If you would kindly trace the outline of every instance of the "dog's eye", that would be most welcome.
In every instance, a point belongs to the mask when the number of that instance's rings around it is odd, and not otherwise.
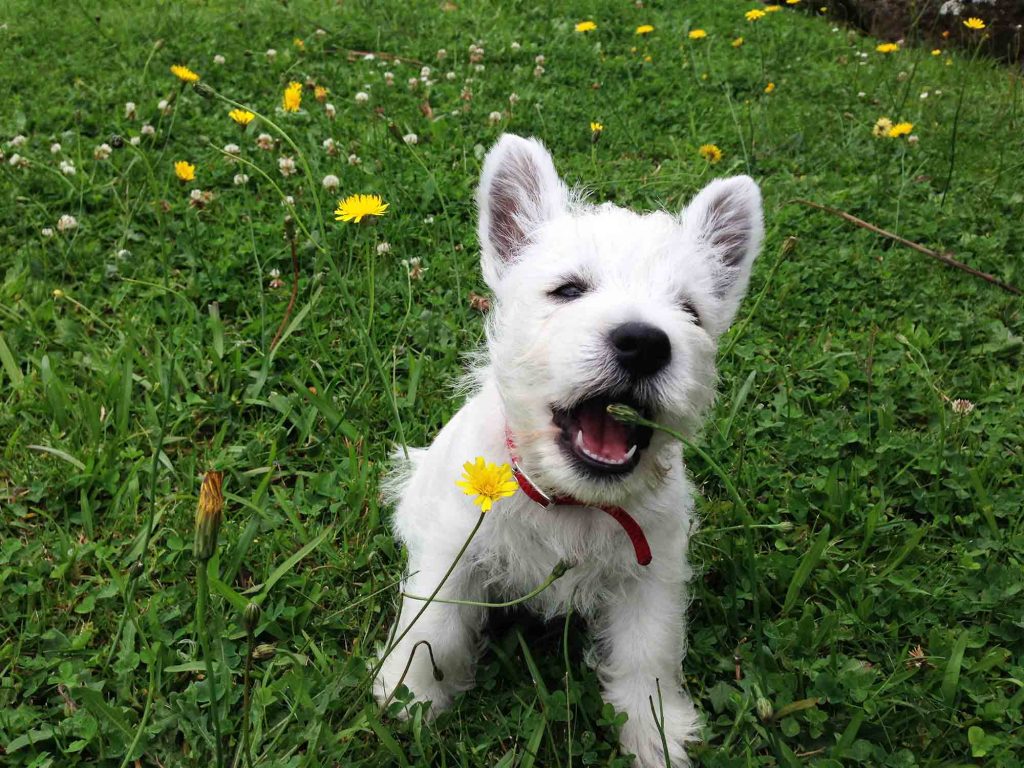
[[[696,325],[701,326],[701,318],[695,306],[688,299],[680,299],[678,303],[679,308],[685,313],[691,316]]]
[[[556,298],[566,300],[574,300],[586,293],[587,287],[583,284],[579,282],[568,282],[549,292],[549,295]]]

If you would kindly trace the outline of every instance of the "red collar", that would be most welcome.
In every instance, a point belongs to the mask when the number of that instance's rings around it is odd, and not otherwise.
[[[510,454],[513,475],[524,493],[533,501],[543,507],[558,506],[583,506],[602,510],[618,522],[622,527],[632,543],[638,564],[645,567],[651,562],[652,556],[649,544],[641,528],[625,510],[617,506],[606,506],[586,504],[570,496],[549,496],[539,489],[529,478],[521,467],[513,436],[507,425],[505,429],[506,445]]]

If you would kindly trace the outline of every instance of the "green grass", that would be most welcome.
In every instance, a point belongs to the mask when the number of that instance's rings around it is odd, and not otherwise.
[[[253,765],[618,766],[615,712],[603,705],[578,621],[538,628],[509,622],[491,632],[475,689],[433,723],[381,715],[361,683],[392,618],[403,559],[389,535],[377,488],[394,441],[425,445],[460,404],[448,394],[464,353],[482,342],[482,321],[468,294],[486,292],[477,270],[472,197],[483,153],[503,130],[544,138],[564,176],[623,206],[678,208],[711,177],[746,172],[762,182],[768,238],[737,326],[722,342],[720,400],[702,442],[760,526],[746,531],[733,497],[700,454],[687,459],[703,498],[685,680],[708,722],[696,759],[706,766],[1021,765],[1024,698],[1024,380],[1022,299],[791,200],[799,196],[837,207],[1019,285],[1024,284],[1024,128],[1021,77],[967,54],[906,48],[891,56],[804,4],[748,24],[743,3],[507,2],[329,2],[39,3],[10,0],[2,13],[0,224],[0,764],[210,766],[215,749],[196,616],[192,526],[201,473],[222,468],[228,497],[209,605],[224,750],[238,764],[246,645],[240,608],[255,598],[263,605],[256,640],[277,650],[254,664]],[[250,105],[286,129],[314,176],[280,176],[276,158],[294,149],[256,150],[259,120],[243,134],[226,117],[228,107],[177,83],[167,67],[186,62],[220,93]],[[337,197],[318,186],[327,172],[341,177],[341,193],[381,193],[391,208],[373,227],[341,226],[329,216]],[[277,349],[268,348],[288,304],[291,264],[280,193],[295,196],[301,277],[295,311]],[[327,86],[338,113],[333,123],[306,90],[303,114],[275,115],[286,82],[310,78]],[[913,122],[918,144],[870,135],[879,116]],[[92,150],[113,135],[136,137],[146,121],[157,133],[95,162]],[[348,49],[398,54],[402,64],[347,59]],[[197,164],[197,182],[179,184],[171,165],[182,158]],[[435,86],[409,93],[422,62],[433,67]],[[219,148],[232,141],[255,168],[227,163]],[[63,213],[77,217],[77,230],[42,238]],[[484,71],[472,72],[467,47],[476,40],[485,48]],[[187,206],[192,187],[215,193],[203,211]],[[696,151],[711,141],[725,152],[712,167]],[[401,260],[414,258],[428,269],[415,281]],[[589,17],[600,27],[583,37],[571,27]],[[972,414],[953,413],[956,397],[975,403]],[[955,130],[955,172],[943,203]],[[590,120],[606,125],[599,142],[591,144]],[[59,159],[73,159],[77,175],[60,174]],[[26,169],[8,164],[14,151],[31,161]],[[332,158],[320,146],[330,136],[340,149]],[[139,118],[125,119],[124,102],[135,101]],[[710,37],[685,41],[694,26]]]

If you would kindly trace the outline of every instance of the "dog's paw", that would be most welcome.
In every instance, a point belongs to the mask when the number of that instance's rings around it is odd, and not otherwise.
[[[699,741],[700,719],[690,700],[682,696],[664,696],[661,706],[664,716],[664,728],[660,729],[649,707],[644,712],[632,713],[620,732],[620,745],[623,752],[634,754],[636,768],[664,768],[669,764],[674,768],[689,768],[690,763],[686,753],[685,744]],[[655,701],[655,709],[660,722],[662,714]],[[666,761],[665,752],[667,744],[670,763]]]
[[[412,703],[419,702],[423,703],[430,702],[430,707],[426,714],[431,719],[449,707],[458,691],[453,687],[435,679],[430,671],[425,674],[414,664],[406,674],[402,683],[412,695]],[[374,696],[381,707],[391,707],[396,699],[395,690],[406,666],[393,664],[388,660],[374,681],[373,690]],[[402,719],[406,719],[410,716],[409,707],[405,706],[393,714]]]

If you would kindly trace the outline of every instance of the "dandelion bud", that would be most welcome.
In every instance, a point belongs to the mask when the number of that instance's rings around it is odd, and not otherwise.
[[[253,649],[252,657],[254,661],[264,661],[273,658],[276,653],[276,645],[272,643],[261,643]]]
[[[218,471],[210,471],[205,474],[201,487],[195,523],[194,555],[198,560],[203,561],[209,560],[215,552],[222,518],[222,512],[224,504],[222,489],[223,473]]]
[[[193,88],[196,93],[202,97],[208,99],[214,97],[214,92],[212,88],[202,81],[198,81],[193,84]]]
[[[252,634],[259,623],[261,616],[261,608],[256,602],[250,602],[245,608],[243,612],[243,626],[247,633]]]
[[[606,409],[607,413],[618,421],[628,424],[639,424],[642,418],[636,410],[629,406],[619,403],[610,404]]]
[[[551,574],[552,580],[557,580],[566,574],[573,566],[569,563],[561,559],[556,565]]]
[[[774,712],[771,702],[765,697],[762,696],[757,698],[756,703],[756,708],[759,719],[763,722],[766,722],[772,719]]]

